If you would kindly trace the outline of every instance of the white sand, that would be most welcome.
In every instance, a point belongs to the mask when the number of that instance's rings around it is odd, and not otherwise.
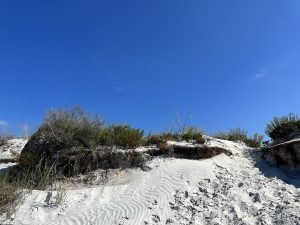
[[[50,225],[113,225],[174,224],[300,224],[300,189],[299,178],[294,179],[289,177],[281,171],[260,161],[255,165],[254,158],[259,156],[259,152],[249,149],[243,144],[215,139],[211,139],[208,144],[212,146],[224,147],[233,151],[233,156],[220,155],[211,159],[203,160],[169,159],[157,158],[147,164],[152,170],[145,172],[139,169],[124,171],[104,185],[67,191],[67,200],[63,205],[56,207],[47,204],[48,191],[35,191],[27,195],[18,210],[13,221],[8,224],[37,225],[45,224]],[[52,201],[54,198],[56,193],[52,193]]]
[[[12,140],[8,140],[6,144],[4,146],[0,146],[0,159],[11,159],[15,153],[18,154],[19,154],[27,142],[27,140],[23,139],[10,139]]]

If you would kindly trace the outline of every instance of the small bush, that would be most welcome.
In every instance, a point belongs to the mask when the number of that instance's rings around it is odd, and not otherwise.
[[[205,141],[203,137],[203,133],[204,133],[203,131],[197,128],[193,127],[187,127],[184,131],[184,133],[182,135],[182,139],[186,141],[194,140],[198,143],[204,143]]]
[[[205,141],[203,135],[203,131],[197,128],[193,127],[186,127],[182,134],[169,132],[164,133],[156,135],[151,135],[151,134],[146,137],[144,142],[146,146],[147,145],[158,145],[164,143],[165,143],[168,141],[183,141],[181,140],[190,141],[197,141],[195,142],[201,144],[205,143]]]
[[[65,109],[55,110],[54,111],[50,110],[46,115],[45,120],[39,130],[41,136],[49,141],[53,141],[63,148],[69,148],[74,146],[78,146],[91,147],[96,145],[99,138],[99,133],[101,132],[104,123],[102,119],[97,115],[94,116],[90,115],[77,106],[69,110]]]
[[[263,136],[256,133],[256,134],[253,135],[253,137],[246,137],[248,138],[244,141],[247,146],[254,148],[260,148],[262,146],[263,138],[264,138]]]
[[[35,134],[31,136],[31,137],[23,149],[20,155],[20,164],[23,166],[35,166],[42,158],[50,164],[53,164],[59,156],[64,155],[65,152],[74,147],[93,148],[99,144],[100,136],[104,122],[98,115],[91,115],[82,110],[80,107],[76,107],[69,109],[51,110],[47,112],[43,123]]]
[[[141,130],[132,128],[128,125],[113,125],[108,127],[104,127],[104,121],[98,116],[92,116],[83,111],[80,107],[76,107],[70,110],[63,110],[51,111],[47,113],[44,123],[39,130],[43,132],[43,137],[56,141],[63,149],[69,149],[73,147],[77,147],[92,148],[98,145],[102,145],[124,147],[136,147],[142,145],[143,131]]]
[[[164,132],[160,135],[163,140],[168,141],[179,141],[180,137],[178,134],[170,132]]]
[[[203,137],[203,132],[204,134],[203,130],[193,127],[187,127],[184,132],[182,136],[182,139],[186,141],[194,140],[195,141],[198,143],[203,144],[205,141]]]
[[[235,128],[237,129],[232,129],[228,132],[221,132],[214,135],[213,136],[220,139],[232,141],[239,141],[243,142],[248,146],[253,148],[257,148],[261,147],[263,139],[263,136],[258,134],[254,134],[253,137],[248,137],[248,131],[245,130],[240,128]]]
[[[144,133],[143,130],[131,128],[129,125],[113,125],[101,130],[100,134],[99,141],[102,145],[113,146],[123,147],[128,148],[132,148],[137,147],[142,145]]]
[[[300,133],[300,119],[298,115],[291,113],[289,115],[280,117],[274,117],[272,121],[271,122],[267,124],[265,131],[268,136],[274,141],[283,140],[287,138],[295,133]]]
[[[154,145],[158,145],[162,143],[165,143],[166,142],[161,135],[151,135],[151,134],[147,136],[144,140],[144,144],[145,146]]]
[[[149,134],[144,140],[144,145],[148,146],[149,145],[158,145],[162,143],[166,143],[168,141],[179,141],[180,137],[177,135],[171,132],[164,132],[166,133],[156,134]]]
[[[229,132],[219,132],[215,134],[214,133],[213,137],[219,139],[226,140],[230,140],[231,139],[230,134]]]

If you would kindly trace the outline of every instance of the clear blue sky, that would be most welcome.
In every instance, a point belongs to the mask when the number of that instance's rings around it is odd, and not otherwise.
[[[0,101],[0,123],[2,127],[9,124],[12,128],[27,122],[33,130],[40,124],[47,108],[68,107],[79,104],[90,112],[98,112],[108,121],[129,123],[136,127],[154,131],[164,130],[172,127],[172,115],[178,112],[184,117],[192,116],[192,123],[203,128],[209,133],[236,127],[246,128],[251,132],[263,132],[265,125],[273,116],[300,111],[300,2],[296,0],[254,0],[248,1],[236,0],[216,1],[184,0],[160,1],[153,0],[119,1],[63,1],[0,0]]]

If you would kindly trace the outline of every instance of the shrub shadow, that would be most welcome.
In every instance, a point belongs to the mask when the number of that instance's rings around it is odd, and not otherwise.
[[[296,188],[300,188],[300,175],[295,173],[290,172],[284,169],[271,164],[264,160],[262,156],[262,152],[259,150],[254,150],[250,152],[250,157],[254,160],[255,164],[256,167],[261,171],[263,175],[269,178],[278,178],[282,180],[284,182],[291,185],[295,186]],[[299,196],[297,197],[300,197],[300,192],[299,190]]]

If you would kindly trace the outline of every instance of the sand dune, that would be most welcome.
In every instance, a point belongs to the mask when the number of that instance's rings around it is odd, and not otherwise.
[[[0,159],[9,159],[13,158],[14,154],[16,154],[20,153],[23,148],[27,142],[27,140],[23,139],[10,139],[12,140],[8,140],[6,144],[2,146],[0,146]]]
[[[73,189],[67,192],[67,201],[59,207],[54,207],[45,202],[48,191],[34,191],[26,196],[23,203],[18,210],[11,224],[34,225],[48,224],[53,225],[109,225],[172,224],[287,224],[300,224],[299,186],[292,182],[288,183],[274,176],[265,176],[265,172],[257,168],[255,158],[260,153],[253,150],[249,150],[245,145],[221,140],[211,139],[207,145],[222,147],[229,149],[233,152],[233,156],[220,155],[210,159],[202,160],[192,160],[168,158],[157,158],[147,164],[152,169],[146,172],[139,169],[122,171],[116,175],[105,184],[86,188]],[[264,164],[264,170],[268,170],[270,175],[280,173],[277,169]],[[55,192],[51,194],[55,196]]]

